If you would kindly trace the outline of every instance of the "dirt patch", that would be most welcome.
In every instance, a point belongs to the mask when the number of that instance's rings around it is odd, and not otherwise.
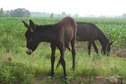
[[[77,51],[85,48],[84,46],[78,44],[78,45],[75,46],[75,47]]]
[[[113,54],[119,57],[126,58],[126,48],[119,48],[113,47],[112,50],[112,54]],[[88,53],[88,47],[86,43],[86,45],[78,44],[75,46],[76,50],[77,51],[78,51],[82,49]],[[91,53],[96,51],[94,49],[92,45],[91,49]],[[98,48],[99,54],[101,50],[101,46],[97,46]]]
[[[76,51],[83,50],[87,52],[88,54],[88,45],[86,44],[84,45],[80,44],[76,44],[75,47]],[[91,53],[94,52],[95,52],[93,45],[92,47],[91,45]],[[100,53],[101,50],[101,46],[100,48],[97,44],[97,47]]]
[[[121,57],[126,58],[126,48],[113,48],[112,51],[113,54],[119,57]]]
[[[38,78],[32,82],[34,83],[32,84],[125,84],[123,82],[123,78],[119,76],[98,76],[96,77],[90,77],[92,78],[84,77],[76,77],[73,79],[69,79],[69,77],[66,81],[64,78],[52,78],[46,77],[42,78]]]
[[[95,80],[94,84],[123,84],[123,78],[119,76],[99,76],[95,77],[94,81]]]

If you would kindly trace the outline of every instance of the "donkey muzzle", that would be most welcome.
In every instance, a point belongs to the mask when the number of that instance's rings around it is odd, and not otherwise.
[[[26,53],[30,55],[32,54],[32,50],[27,48]]]

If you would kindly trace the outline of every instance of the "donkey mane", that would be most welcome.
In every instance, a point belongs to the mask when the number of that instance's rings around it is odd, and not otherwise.
[[[98,31],[98,35],[99,33],[98,38],[98,39],[101,44],[101,45],[106,44],[106,46],[108,42],[109,44],[109,41],[105,34],[98,28],[97,27]]]
[[[35,25],[36,27],[35,31],[47,31],[52,30],[52,31],[56,29],[56,27],[57,29],[56,24],[50,24],[48,25]]]

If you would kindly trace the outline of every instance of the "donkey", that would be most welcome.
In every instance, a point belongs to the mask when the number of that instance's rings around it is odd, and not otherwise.
[[[40,42],[49,42],[51,47],[51,75],[53,78],[54,74],[54,67],[55,57],[55,53],[56,47],[59,49],[60,53],[61,57],[60,55],[59,64],[60,62],[63,68],[64,73],[64,77],[66,77],[67,73],[66,75],[66,63],[64,59],[64,53],[69,43],[71,43],[72,53],[73,59],[73,63],[72,67],[74,70],[75,66],[75,53],[76,55],[75,48],[75,43],[76,37],[77,25],[75,21],[70,17],[66,17],[64,18],[60,21],[58,23],[46,25],[39,25],[35,24],[32,20],[29,20],[29,24],[28,25],[25,21],[21,21],[23,22],[25,27],[28,29],[25,34],[26,39],[27,43],[26,47],[27,47],[26,53],[30,55],[34,50],[35,52],[35,50]]]
[[[107,38],[103,32],[94,24],[92,23],[78,22],[77,23],[77,35],[76,40],[79,41],[88,41],[89,42],[88,47],[88,54],[90,55],[91,48],[91,44],[92,44],[94,48],[96,53],[98,54],[98,50],[96,44],[95,45],[95,40],[97,40],[101,43],[102,47],[101,53],[102,52],[104,54],[109,55],[110,49],[111,49],[110,46],[111,46],[113,42],[109,42],[109,38],[108,40]]]

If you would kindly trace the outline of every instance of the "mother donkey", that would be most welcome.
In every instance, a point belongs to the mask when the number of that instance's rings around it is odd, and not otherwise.
[[[67,17],[63,19],[62,20],[55,24],[47,25],[38,25],[34,24],[32,20],[28,21],[31,23],[27,24],[24,20],[23,22],[26,28],[28,29],[25,34],[26,39],[27,43],[26,48],[27,46],[27,49],[26,53],[28,54],[32,54],[32,53],[37,47],[40,42],[49,42],[51,45],[51,51],[52,49],[51,58],[51,76],[55,75],[54,74],[54,67],[55,57],[55,53],[56,47],[60,50],[60,54],[61,54],[59,62],[61,63],[64,71],[64,78],[66,75],[66,64],[64,58],[64,54],[65,50],[69,43],[69,42],[71,43],[73,59],[73,68],[75,68],[75,49],[74,45],[75,47],[76,33],[77,27],[76,23],[72,18],[68,17]]]
[[[100,44],[101,42],[102,48],[102,53],[105,54],[109,55],[110,49],[111,46],[113,42],[109,42],[109,38],[108,40],[107,38],[103,32],[94,24],[92,23],[78,22],[77,23],[77,36],[76,40],[79,41],[88,41],[89,42],[88,47],[88,51],[89,49],[88,53],[90,56],[91,44],[92,44],[94,48],[96,53],[98,53],[98,51],[97,47],[95,43],[95,40],[99,40]]]

